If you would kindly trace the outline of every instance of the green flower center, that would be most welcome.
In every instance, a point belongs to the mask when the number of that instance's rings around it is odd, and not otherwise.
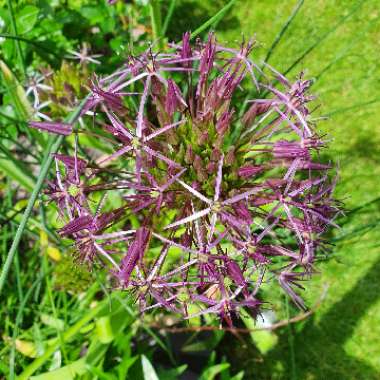
[[[222,204],[219,202],[214,202],[211,207],[211,211],[215,213],[217,213],[221,211],[222,209]]]
[[[134,137],[131,142],[132,147],[136,149],[140,146],[140,143],[139,138],[135,137]]]
[[[78,186],[71,184],[68,189],[68,192],[72,197],[76,197],[80,192],[80,188]]]
[[[151,197],[154,198],[158,198],[160,194],[161,193],[157,190],[154,190],[150,192]]]

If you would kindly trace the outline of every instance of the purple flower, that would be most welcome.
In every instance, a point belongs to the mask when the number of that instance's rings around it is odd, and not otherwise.
[[[31,121],[29,124],[30,127],[38,129],[49,132],[55,134],[64,135],[66,136],[71,134],[72,132],[72,126],[69,124],[64,123],[60,122],[47,122],[49,121],[43,122]]]
[[[90,230],[92,227],[93,218],[89,215],[84,215],[79,217],[72,220],[59,230],[60,235],[63,236],[72,235],[79,232],[84,230],[85,229]]]
[[[82,159],[60,154],[53,154],[54,158],[55,158],[63,163],[67,169],[74,170],[78,171],[78,173],[82,173],[86,168],[87,167],[87,163],[86,161]]]
[[[334,224],[340,206],[333,198],[335,181],[330,179],[332,164],[321,160],[319,152],[326,145],[315,130],[307,104],[314,99],[307,93],[311,83],[301,76],[293,83],[270,67],[277,86],[272,85],[272,74],[265,76],[249,56],[254,46],[254,42],[243,43],[239,49],[226,48],[218,44],[214,35],[210,34],[206,43],[197,42],[190,47],[190,33],[185,33],[181,44],[173,44],[170,52],[153,54],[150,49],[137,57],[130,57],[122,68],[94,83],[84,113],[97,110],[88,122],[102,132],[97,137],[107,142],[107,153],[92,150],[90,163],[78,157],[77,145],[72,155],[56,154],[57,179],[50,182],[49,196],[57,205],[64,224],[58,233],[73,240],[81,260],[90,264],[95,262],[110,271],[118,288],[132,291],[142,311],[163,308],[188,318],[213,312],[230,325],[241,308],[250,308],[252,315],[258,315],[263,304],[261,286],[265,281],[281,287],[300,308],[306,307],[299,293],[302,289],[301,282],[311,277],[324,240],[323,233]],[[61,134],[71,134],[71,126],[60,123],[32,122],[30,126]],[[242,97],[254,86],[259,90],[264,89],[268,97],[249,100],[249,110],[243,110]],[[193,302],[198,312],[191,315],[189,306]]]
[[[131,274],[137,264],[138,260],[142,260],[149,243],[150,231],[146,227],[142,227],[136,231],[134,242],[131,243],[126,254],[121,261],[120,270],[116,275],[124,286],[128,286]]]
[[[243,178],[246,179],[247,179],[256,175],[264,170],[265,169],[261,166],[257,165],[247,165],[240,167],[238,170],[238,175]]]
[[[192,65],[191,61],[192,57],[192,52],[190,44],[190,32],[186,32],[183,37],[182,45],[180,49],[180,56],[182,60],[182,66],[186,68],[190,68]]]
[[[165,108],[166,112],[169,114],[170,118],[176,110],[182,110],[187,107],[186,103],[182,97],[180,90],[177,85],[172,79],[168,79],[168,87],[166,97]]]

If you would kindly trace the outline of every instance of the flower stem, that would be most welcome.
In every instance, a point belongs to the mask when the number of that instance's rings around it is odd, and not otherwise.
[[[291,372],[291,380],[297,380],[296,367],[296,362],[294,346],[294,338],[292,330],[292,327],[289,323],[287,327],[288,331],[288,342],[290,350],[290,354]],[[285,303],[287,320],[289,321],[290,319],[290,312],[289,301],[288,297],[285,297]]]
[[[44,156],[41,169],[35,185],[30,197],[26,208],[8,254],[0,275],[0,294],[1,294],[17,249],[27,223],[32,211],[37,198],[41,190],[44,181],[47,175],[53,159],[52,153],[57,152],[63,141],[64,136],[60,135],[61,136],[55,136],[50,139],[46,150]],[[87,100],[87,96],[81,103],[68,117],[66,121],[69,124],[74,123],[78,117]]]

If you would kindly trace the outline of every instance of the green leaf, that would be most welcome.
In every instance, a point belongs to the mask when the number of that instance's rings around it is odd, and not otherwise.
[[[84,316],[73,325],[64,332],[61,339],[54,339],[46,349],[44,353],[27,366],[23,371],[18,377],[19,380],[25,380],[29,379],[34,372],[41,367],[60,346],[62,342],[66,342],[68,341],[78,334],[81,329],[95,317],[108,309],[109,304],[105,302],[101,302],[96,306],[88,311]],[[99,344],[102,348],[108,346]],[[90,354],[87,354],[88,360]],[[57,377],[53,378],[57,380]],[[66,380],[71,378],[65,378]],[[81,368],[83,367],[77,365]],[[81,359],[85,360],[84,358]]]
[[[32,376],[29,378],[32,380],[74,380],[78,376],[82,375],[87,372],[85,357],[80,359],[75,361],[68,365],[56,370],[41,374],[42,375]]]
[[[60,319],[54,317],[50,315],[42,313],[40,317],[42,323],[43,323],[48,326],[52,327],[57,330],[59,331],[63,331],[64,329],[64,322]]]
[[[204,371],[203,372],[201,377],[200,380],[214,380],[216,376],[230,367],[230,364],[228,363],[224,363],[220,364],[214,365],[208,368]]]
[[[5,84],[11,98],[16,111],[19,117],[23,120],[29,120],[33,114],[33,109],[28,100],[25,92],[23,88],[20,84],[17,79],[7,65],[0,59],[0,68],[2,72]]]
[[[130,368],[131,368],[138,358],[138,356],[131,357],[125,356],[124,357],[121,362],[116,368],[116,370],[118,374],[118,379],[127,379],[127,375]]]
[[[156,372],[148,358],[144,355],[142,355],[141,358],[144,380],[159,380],[158,376]]]
[[[115,337],[112,330],[111,322],[111,318],[109,316],[105,316],[100,318],[96,321],[96,332],[100,342],[104,344],[110,343],[114,338]]]
[[[179,378],[177,377],[184,373],[187,368],[187,365],[185,364],[176,368],[168,370],[163,370],[159,371],[159,379],[162,380],[173,380]]]
[[[207,339],[203,340],[199,340],[192,343],[186,344],[182,349],[183,352],[191,352],[208,351],[212,350],[216,347],[223,337],[224,335],[224,331],[220,330],[221,331],[214,331],[211,337]]]
[[[117,36],[110,40],[109,43],[112,50],[118,55],[119,55],[125,52],[126,51],[126,47],[124,43],[124,40],[122,36]]]
[[[51,362],[48,368],[48,370],[49,372],[54,371],[61,368],[62,366],[62,355],[61,350],[57,350],[53,355]]]
[[[113,374],[109,374],[101,370],[101,369],[91,365],[88,365],[88,367],[92,375],[94,375],[94,378],[98,378],[100,380],[115,380],[116,378]]]
[[[230,380],[243,380],[244,375],[244,371],[241,371],[232,377],[231,378]]]
[[[263,331],[254,331],[250,332],[250,336],[253,342],[263,355],[276,345],[278,341],[278,337],[271,331],[261,330]],[[240,311],[242,318],[241,318],[243,322],[248,329],[252,329],[257,328],[256,322],[254,318],[250,316],[248,312],[244,309],[241,309]]]
[[[25,5],[16,15],[16,22],[17,30],[19,34],[24,34],[32,30],[37,21],[39,12],[39,8],[35,6],[31,5]]]
[[[23,171],[11,161],[8,159],[0,159],[0,173],[1,171],[14,180],[21,186],[25,189],[30,192],[33,190],[35,184],[33,180],[27,173]]]

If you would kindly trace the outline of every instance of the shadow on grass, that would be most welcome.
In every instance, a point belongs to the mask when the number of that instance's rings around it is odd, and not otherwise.
[[[358,323],[370,306],[374,304],[380,296],[380,260],[377,260],[355,285],[353,289],[344,295],[340,301],[332,305],[318,322],[312,317],[302,325],[292,325],[292,331],[295,368],[292,368],[291,347],[289,341],[289,332],[285,329],[281,330],[278,336],[279,340],[276,346],[264,356],[260,358],[260,354],[247,342],[247,351],[231,335],[227,336],[225,344],[231,348],[239,345],[240,351],[232,354],[227,354],[235,367],[242,369],[242,362],[245,362],[246,379],[281,379],[298,380],[311,379],[319,380],[323,379],[346,380],[374,380],[380,378],[380,373],[366,363],[348,354],[344,348],[344,344],[352,335]]]
[[[352,155],[354,155],[361,159],[365,159],[368,163],[369,160],[372,164],[379,164],[380,160],[380,149],[378,141],[372,138],[368,135],[364,135],[362,136],[358,136],[354,141],[347,151],[347,155],[349,155],[352,160]]]

